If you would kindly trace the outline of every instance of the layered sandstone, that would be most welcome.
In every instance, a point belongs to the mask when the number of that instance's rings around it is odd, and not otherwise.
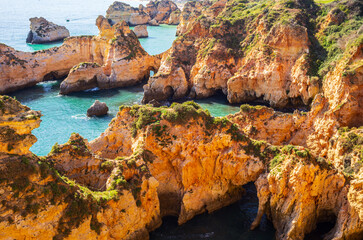
[[[52,42],[56,41],[60,41],[70,36],[68,29],[66,29],[66,27],[58,25],[48,21],[44,18],[43,17],[37,18],[38,17],[34,18],[30,18],[30,31],[28,34],[26,41],[27,43],[38,44]]]
[[[71,69],[70,77],[61,85],[61,93],[67,93],[92,88],[96,85],[100,88],[110,88],[134,85],[148,78],[151,70],[157,71],[160,62],[159,58],[148,55],[141,46],[136,36],[129,28],[125,22],[120,22],[112,27],[104,17],[100,16],[96,22],[100,32],[98,36],[87,36],[67,38],[62,46],[32,53],[21,52],[5,45],[0,45],[0,69],[2,73],[0,77],[0,93],[5,93],[26,87],[34,85],[41,81],[66,77]],[[85,70],[82,66],[86,63],[92,63],[87,65]]]

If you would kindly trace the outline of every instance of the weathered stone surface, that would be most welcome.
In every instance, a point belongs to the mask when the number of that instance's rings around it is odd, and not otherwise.
[[[87,116],[100,116],[107,115],[108,111],[109,110],[107,105],[106,104],[106,103],[96,100],[93,104],[87,111]]]
[[[60,41],[70,36],[70,34],[66,27],[57,25],[53,23],[48,21],[44,18],[43,17],[37,18],[31,18],[29,19],[31,23],[30,26],[30,31],[28,34],[26,41],[27,43],[38,44],[52,42],[56,41]]]
[[[135,33],[138,38],[147,38],[148,36],[147,25],[137,25],[139,26],[135,26],[134,31]]]

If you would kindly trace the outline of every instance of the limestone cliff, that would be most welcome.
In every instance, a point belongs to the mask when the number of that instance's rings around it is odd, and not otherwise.
[[[73,37],[66,39],[62,46],[32,53],[21,52],[0,43],[0,70],[2,74],[0,77],[0,93],[6,93],[26,87],[34,85],[39,82],[52,79],[59,79],[67,76],[71,69],[71,74],[61,88],[61,93],[68,93],[74,91],[79,87],[78,91],[91,88],[97,86],[101,88],[110,88],[134,85],[148,78],[150,70],[157,70],[160,62],[159,58],[148,55],[141,46],[136,36],[123,21],[111,27],[104,17],[100,16],[96,22],[100,32],[98,36],[89,36]],[[86,72],[83,67],[85,62],[90,64],[86,64]],[[93,68],[98,65],[103,68]],[[90,66],[93,66],[89,72]]]
[[[149,15],[144,9],[142,6],[138,8],[131,7],[130,5],[122,2],[115,1],[108,9],[106,13],[106,18],[110,20],[111,20],[112,25],[118,22],[123,21],[127,22],[131,26],[147,24],[151,19]]]
[[[35,141],[29,137],[31,129],[39,125],[39,112],[33,112],[21,105],[15,100],[9,98],[2,100],[2,108],[8,121],[1,121],[2,126],[10,126],[13,131],[23,131],[23,135],[13,135],[21,137],[25,136],[26,145],[17,144],[13,145],[15,150],[0,149],[0,201],[0,239],[148,239],[148,232],[159,226],[161,222],[159,204],[157,193],[158,182],[150,174],[148,169],[142,161],[137,160],[137,154],[127,160],[117,159],[105,159],[92,155],[88,149],[84,140],[77,134],[73,134],[67,144],[54,146],[51,153],[45,158],[40,158],[33,154],[29,154],[28,148]],[[1,139],[2,145],[7,142],[12,144],[14,139]],[[30,113],[37,114],[27,120]],[[14,120],[8,120],[11,116]]]
[[[178,7],[174,2],[167,0],[162,0],[160,1],[150,1],[145,7],[140,4],[139,8],[135,8],[125,3],[116,1],[109,7],[107,11],[106,18],[109,19],[112,24],[122,21],[126,21],[130,26],[143,25],[149,23],[150,25],[165,24],[177,25],[179,22]]]
[[[211,4],[194,2],[186,4],[182,13],[181,23],[178,27],[178,37],[162,63],[160,71],[150,79],[145,89],[145,103],[157,98],[161,100],[186,98],[205,98],[221,92],[227,96],[229,102],[234,103],[248,102],[257,100],[266,102],[274,107],[280,108],[308,106],[317,94],[322,92],[323,79],[327,78],[327,74],[337,63],[342,54],[352,41],[360,36],[357,32],[362,23],[361,16],[361,3],[357,1],[340,1],[336,4],[326,5],[317,5],[311,1],[287,1],[283,0],[262,2],[250,1],[221,1]],[[342,13],[344,17],[341,22],[327,24],[332,15],[346,5],[346,10]],[[177,76],[178,80],[186,76],[183,84],[171,81]]]
[[[89,143],[74,133],[66,144],[53,146],[51,153],[44,159],[34,155],[22,156],[3,152],[0,157],[2,202],[0,227],[2,236],[20,238],[29,237],[32,231],[37,239],[45,239],[47,235],[57,238],[118,239],[147,239],[147,232],[158,226],[162,216],[176,215],[180,224],[205,211],[213,211],[240,199],[243,191],[242,186],[251,181],[256,183],[260,204],[256,219],[251,228],[257,226],[263,214],[267,214],[275,226],[277,239],[303,239],[306,234],[314,230],[318,223],[329,221],[336,223],[325,239],[359,239],[363,232],[362,199],[362,156],[363,137],[361,129],[343,127],[330,138],[326,156],[318,156],[304,147],[291,145],[273,146],[264,141],[249,139],[245,134],[251,134],[236,119],[242,122],[241,113],[225,118],[214,118],[193,101],[166,107],[155,108],[150,106],[121,107],[119,112],[106,131],[97,139]],[[273,117],[289,119],[292,115],[273,113],[268,108],[242,106],[242,110],[251,116],[246,123],[251,123],[256,118],[256,128],[264,119]],[[35,215],[49,228],[31,222]],[[16,100],[6,101],[5,109],[15,106]],[[296,112],[293,117],[303,119],[309,116]],[[21,115],[23,108],[10,108]]]

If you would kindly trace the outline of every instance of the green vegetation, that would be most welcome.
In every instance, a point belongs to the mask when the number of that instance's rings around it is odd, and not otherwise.
[[[314,2],[324,4],[332,3],[333,2],[337,0],[314,0]]]
[[[60,151],[60,147],[58,143],[57,142],[52,146],[50,154],[57,153],[61,152]]]

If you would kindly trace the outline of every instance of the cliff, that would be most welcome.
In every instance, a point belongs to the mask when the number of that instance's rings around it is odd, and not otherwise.
[[[315,229],[318,223],[329,221],[335,224],[325,239],[359,239],[363,231],[362,198],[362,151],[363,137],[361,129],[344,127],[331,136],[326,156],[318,156],[307,148],[292,145],[274,146],[264,141],[254,140],[246,136],[243,126],[239,127],[232,121],[248,110],[251,116],[256,116],[255,110],[269,112],[267,108],[242,107],[242,112],[227,118],[214,118],[193,101],[166,107],[155,108],[150,106],[121,107],[119,112],[106,131],[97,139],[89,143],[77,134],[73,134],[68,142],[62,145],[55,144],[50,154],[43,159],[33,155],[22,156],[17,153],[11,155],[6,151],[1,153],[2,189],[2,202],[0,227],[2,236],[29,237],[35,228],[37,240],[52,236],[56,238],[121,239],[147,239],[147,232],[160,225],[162,216],[177,216],[180,224],[205,211],[211,212],[238,200],[243,196],[243,185],[249,182],[255,182],[259,199],[259,209],[256,219],[250,228],[255,228],[264,213],[271,219],[277,231],[277,239],[304,239],[305,235]],[[42,228],[42,224],[30,224],[35,216],[49,228]],[[18,102],[11,100],[5,103],[6,109]],[[13,110],[20,115],[25,107]],[[285,114],[274,113],[281,117]]]
[[[107,11],[106,18],[109,19],[112,24],[122,21],[126,21],[129,25],[134,26],[139,25],[143,25],[151,23],[151,25],[162,24],[178,24],[179,19],[179,15],[177,13],[178,7],[174,2],[167,0],[162,0],[160,1],[150,1],[145,7],[140,4],[139,8],[135,8],[125,3],[116,1],[109,7]]]
[[[309,106],[316,95],[322,92],[323,79],[327,78],[327,73],[333,69],[349,44],[359,36],[358,30],[362,23],[361,14],[362,4],[358,1],[341,1],[333,4],[323,5],[317,5],[311,1],[269,1],[265,2],[245,1],[220,1],[211,4],[194,2],[186,4],[182,12],[181,22],[178,28],[178,37],[165,57],[158,73],[151,77],[145,89],[144,103],[153,100],[172,100],[184,98],[205,98],[220,92],[226,95],[230,103],[239,103],[255,101],[262,101],[276,108],[284,108]],[[332,21],[332,16],[338,15],[343,16],[340,23]],[[184,81],[171,81],[176,77]]]
[[[99,36],[84,36],[67,38],[62,46],[31,53],[16,51],[17,50],[0,43],[0,70],[2,74],[0,77],[0,93],[6,93],[30,86],[34,85],[39,82],[52,79],[60,79],[66,77],[71,69],[71,74],[61,89],[61,93],[68,93],[78,89],[73,86],[81,86],[77,91],[91,88],[96,85],[102,88],[109,88],[134,85],[148,78],[150,70],[157,70],[160,62],[159,58],[148,55],[141,46],[136,36],[123,21],[119,23],[112,28],[106,19],[101,16],[95,21],[100,31]],[[99,70],[96,75],[101,77],[95,79],[94,68],[90,71],[84,73],[75,73],[77,76],[71,76],[83,63],[91,63],[86,66],[103,66]]]

